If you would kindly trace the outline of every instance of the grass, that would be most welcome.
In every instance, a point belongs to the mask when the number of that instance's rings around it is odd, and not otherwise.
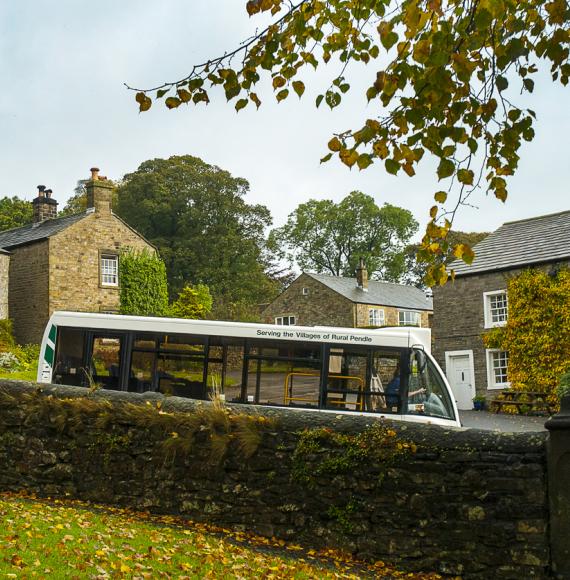
[[[37,369],[36,368],[25,371],[21,371],[11,372],[0,370],[0,379],[21,380],[35,382],[37,377]]]
[[[430,579],[441,578],[435,574],[409,575],[384,566],[380,563],[366,565],[329,550],[320,554],[278,541],[213,528],[172,517],[152,517],[147,514],[69,501],[39,499],[0,493],[0,577],[24,579],[37,578],[94,578],[98,579],[117,578],[145,579],[150,578],[257,578],[261,579],[364,578],[401,577]]]

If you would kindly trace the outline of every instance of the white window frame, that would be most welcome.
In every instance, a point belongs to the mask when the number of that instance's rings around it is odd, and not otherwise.
[[[504,290],[492,291],[483,293],[484,307],[484,320],[485,328],[490,328],[503,326],[506,324],[508,317],[508,298],[506,289],[502,289]],[[505,319],[500,321],[494,322],[493,319],[491,305],[491,301],[492,297],[501,295],[504,295],[506,300],[506,308]]]
[[[495,383],[494,362],[494,354],[503,352],[507,354],[507,358],[508,356],[508,352],[500,349],[486,349],[487,378],[487,386],[488,390],[496,390],[510,388],[511,384],[509,381],[501,383]],[[508,372],[508,358],[507,359],[507,374]]]
[[[302,295],[309,295],[309,288],[307,287],[303,287],[302,290]]]
[[[406,315],[412,313],[416,315],[417,315],[417,328],[422,326],[421,321],[421,312],[407,309],[405,310],[398,310],[398,325],[401,326],[416,326],[416,324],[405,321],[403,324],[400,317],[401,313],[402,314]]]
[[[100,255],[100,284],[104,287],[118,287],[119,283],[119,259],[118,255],[109,253],[102,253]],[[113,263],[115,267],[110,267]]]
[[[276,317],[275,320],[275,324],[278,325],[288,326],[292,326],[296,325],[296,316],[292,315],[283,315],[285,316]],[[287,324],[284,323],[285,319],[287,319]]]
[[[385,326],[385,313],[383,308],[369,307],[368,312],[368,320],[369,326]]]

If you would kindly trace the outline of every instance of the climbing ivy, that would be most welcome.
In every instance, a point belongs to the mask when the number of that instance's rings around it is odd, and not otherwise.
[[[119,266],[120,280],[120,314],[139,315],[163,316],[168,314],[168,291],[165,264],[159,256],[147,250],[138,252],[132,249],[128,249],[121,253]]]
[[[526,390],[542,392],[548,395],[549,402],[556,403],[558,398],[556,391],[561,375],[570,369],[570,269],[564,268],[557,271],[528,270],[508,282],[508,321],[504,327],[494,329],[482,337],[486,348],[498,348],[509,352],[508,374],[511,387],[516,390]]]

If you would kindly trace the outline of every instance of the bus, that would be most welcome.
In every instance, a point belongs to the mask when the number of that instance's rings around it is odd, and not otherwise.
[[[217,397],[226,402],[338,413],[357,414],[448,426],[461,426],[456,403],[444,374],[431,355],[431,333],[429,329],[413,327],[389,327],[377,329],[293,326],[69,312],[55,312],[47,324],[41,345],[37,382],[144,393],[148,391],[200,400],[208,400]]]

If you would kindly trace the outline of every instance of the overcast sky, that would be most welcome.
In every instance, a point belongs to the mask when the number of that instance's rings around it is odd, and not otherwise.
[[[249,108],[237,114],[218,92],[210,105],[169,110],[156,104],[148,113],[139,114],[133,94],[125,89],[123,82],[143,88],[185,76],[192,64],[222,53],[253,33],[263,21],[247,18],[244,0],[100,0],[96,3],[78,0],[3,0],[0,4],[0,160],[0,196],[17,195],[32,200],[40,183],[52,188],[61,208],[72,192],[78,179],[86,178],[94,164],[109,178],[118,179],[147,159],[192,154],[250,181],[249,201],[268,205],[278,226],[297,205],[310,198],[341,199],[353,189],[372,195],[378,204],[386,202],[409,208],[423,226],[437,185],[433,162],[423,163],[416,177],[386,175],[381,165],[373,165],[365,171],[349,170],[337,161],[319,165],[332,132],[358,127],[367,118],[377,114],[373,106],[367,106],[361,90],[354,92],[335,112],[314,108],[314,98],[336,71],[332,68],[306,80],[312,83],[301,102],[295,97],[276,105],[264,89],[266,100],[259,111]],[[454,228],[469,231],[493,230],[503,222],[570,209],[568,178],[570,121],[569,90],[553,85],[545,74],[538,82],[535,94],[524,102],[537,112],[536,139],[522,149],[519,173],[509,181],[510,197],[505,205],[481,192],[472,202],[478,207],[462,209]],[[361,68],[353,72],[354,85],[364,89],[376,75],[373,68]]]

